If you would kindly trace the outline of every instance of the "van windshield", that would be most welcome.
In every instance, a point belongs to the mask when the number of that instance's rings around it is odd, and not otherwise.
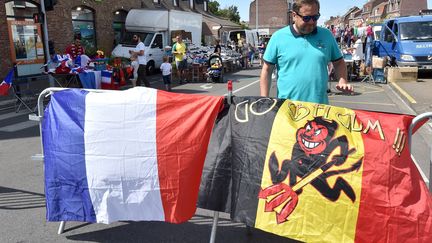
[[[135,47],[137,44],[138,43],[134,43],[132,38],[134,34],[140,36],[141,40],[144,44],[145,46],[149,46],[153,38],[154,34],[155,33],[150,33],[132,32],[126,32],[123,38],[119,43],[125,46],[131,46]]]
[[[427,41],[431,41],[432,39],[432,21],[424,21],[426,22],[421,22],[401,23],[400,26],[400,39],[403,40],[410,40]]]

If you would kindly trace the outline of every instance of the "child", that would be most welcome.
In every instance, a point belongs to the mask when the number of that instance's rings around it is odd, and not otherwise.
[[[132,54],[130,58],[131,62],[131,66],[133,67],[133,79],[132,77],[131,81],[134,88],[136,86],[136,82],[138,77],[138,67],[139,69],[138,56],[136,54]]]
[[[160,66],[161,72],[162,70],[163,81],[165,85],[165,87],[167,91],[171,91],[171,79],[172,65],[169,61],[169,57],[168,56],[164,56],[163,59],[164,63]]]
[[[217,59],[214,64],[211,65],[211,68],[216,69],[220,68],[221,66],[221,64],[219,60]]]

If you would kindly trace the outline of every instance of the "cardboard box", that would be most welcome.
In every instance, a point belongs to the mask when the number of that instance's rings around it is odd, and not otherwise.
[[[390,82],[394,82],[413,81],[417,81],[418,75],[418,67],[390,67],[386,69],[387,73],[387,81]]]
[[[374,68],[378,68],[382,69],[385,68],[386,64],[386,58],[382,58],[375,56],[373,56],[372,59],[372,67]]]

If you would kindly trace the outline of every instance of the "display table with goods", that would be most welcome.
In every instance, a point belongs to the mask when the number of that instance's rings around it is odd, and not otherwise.
[[[125,72],[124,72],[120,61],[115,60],[112,66],[108,64],[109,60],[110,59],[104,58],[91,59],[84,55],[81,56],[79,60],[73,60],[67,55],[62,56],[58,54],[49,65],[50,66],[49,71],[44,73],[52,77],[55,82],[56,86],[70,88],[101,89],[112,89],[116,90],[121,88],[122,86],[126,85]]]

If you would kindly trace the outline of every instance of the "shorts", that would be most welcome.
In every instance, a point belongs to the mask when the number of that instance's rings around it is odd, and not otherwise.
[[[171,75],[163,75],[163,81],[165,85],[167,85],[171,84]]]
[[[176,68],[179,70],[185,70],[187,67],[187,60],[185,59],[181,61],[176,61]]]

